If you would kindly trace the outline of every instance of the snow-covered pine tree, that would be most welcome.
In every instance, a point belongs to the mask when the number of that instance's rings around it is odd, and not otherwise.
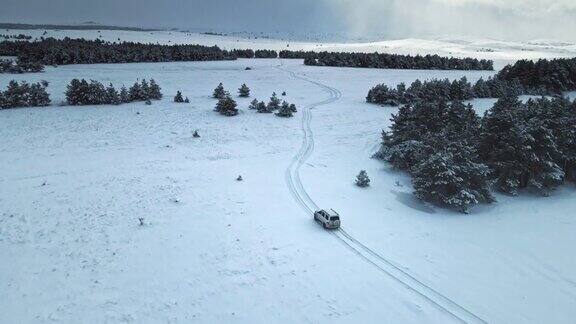
[[[480,78],[473,87],[474,95],[477,98],[488,98],[492,97],[491,92],[490,94],[490,89],[486,82],[483,78]]]
[[[495,201],[489,190],[489,183],[488,179],[489,168],[485,165],[478,162],[474,151],[467,142],[452,142],[446,148],[428,156],[417,164],[414,169],[412,182],[415,190],[414,194],[421,200],[447,207],[455,208],[464,213],[468,212],[469,206],[481,203],[489,203]],[[439,141],[444,140],[439,137]]]
[[[549,111],[550,107],[546,101],[537,102],[531,101],[527,104],[523,104],[515,96],[507,95],[502,98],[491,108],[483,119],[482,132],[480,139],[479,152],[483,160],[493,169],[498,189],[507,193],[516,194],[518,189],[529,187],[537,189],[540,193],[547,195],[556,186],[563,182],[565,174],[562,167],[558,164],[562,159],[562,154],[557,145],[558,140],[553,130],[557,126],[550,126]]]
[[[284,101],[276,114],[276,116],[283,117],[293,117],[293,113],[291,109],[290,110],[290,105],[285,101]]]
[[[281,101],[277,97],[276,93],[274,92],[270,98],[270,100],[267,107],[270,112],[277,110],[280,108]]]
[[[213,98],[218,99],[220,99],[225,98],[226,94],[226,91],[225,91],[222,83],[221,83],[214,89],[213,94]]]
[[[185,97],[184,102],[185,103],[190,103],[190,99],[187,97]]]
[[[83,79],[81,80],[77,79],[73,79],[67,86],[66,94],[66,100],[69,105],[85,105],[90,104],[90,96],[89,98],[90,87],[87,81]]]
[[[94,105],[107,104],[109,103],[105,100],[107,100],[106,96],[107,98],[106,88],[102,83],[95,80],[90,81],[88,94],[89,100],[86,104]]]
[[[120,97],[118,92],[114,87],[112,83],[110,83],[108,87],[106,89],[106,99],[105,99],[107,104],[119,105],[121,102]]]
[[[528,163],[529,175],[525,186],[535,188],[544,196],[548,196],[553,189],[563,183],[565,174],[562,168],[556,162],[560,160],[562,155],[556,144],[557,140],[552,131],[544,126],[544,121],[532,119],[528,122],[528,143],[524,145],[530,148],[530,154],[526,155],[529,159]]]
[[[290,109],[293,113],[297,112],[297,109],[295,104],[290,104],[289,109],[290,107]]]
[[[150,94],[151,93],[150,86],[145,78],[141,82],[140,87],[139,100],[143,101],[151,99]]]
[[[39,107],[46,106],[50,105],[51,101],[48,93],[47,88],[49,84],[48,82],[43,80],[42,82],[36,83],[31,84],[30,89],[29,100],[28,105],[34,107]],[[0,97],[2,97],[2,91],[0,91]],[[2,100],[0,99],[0,107],[2,106],[1,102]]]
[[[478,152],[483,162],[489,166],[493,171],[493,175],[496,181],[495,185],[501,191],[515,195],[525,182],[528,176],[529,172],[525,163],[523,163],[527,147],[523,147],[527,142],[528,133],[519,113],[522,107],[522,103],[514,96],[504,96],[498,100],[490,110],[485,115],[482,121],[482,127],[479,142]]]
[[[367,187],[370,185],[370,181],[371,181],[368,176],[366,171],[365,170],[361,170],[359,174],[357,175],[356,180],[355,182],[357,186],[362,187]]]
[[[259,103],[257,99],[253,99],[255,100],[252,100],[248,108],[252,110],[256,110],[258,107],[258,103]]]
[[[179,91],[177,91],[177,93],[175,97],[174,98],[174,102],[177,103],[183,103],[184,101],[184,99],[181,92]]]
[[[130,101],[130,96],[128,91],[126,87],[123,85],[121,88],[119,95],[120,101],[123,103],[129,103]]]
[[[238,90],[239,96],[245,98],[250,96],[250,90],[246,84],[242,84],[242,85]]]
[[[158,100],[162,99],[162,95],[160,86],[158,85],[154,79],[150,79],[149,92],[149,98],[154,100]]]
[[[4,104],[3,108],[25,107],[28,101],[26,97],[29,89],[29,85],[24,82],[19,83],[12,79],[9,83],[7,88],[3,95],[4,99],[3,98]]]
[[[137,82],[132,86],[130,87],[129,92],[129,97],[130,101],[140,101],[141,87],[139,83]]]
[[[223,115],[228,116],[234,116],[238,114],[237,104],[236,103],[229,94],[226,94],[223,98],[219,99],[218,103],[217,104],[215,110],[216,111]]]
[[[272,113],[271,109],[270,111],[268,105],[262,101],[258,103],[256,108],[258,113]]]

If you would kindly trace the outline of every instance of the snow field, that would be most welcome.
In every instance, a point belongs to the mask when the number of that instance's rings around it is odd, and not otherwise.
[[[65,85],[74,77],[130,85],[138,78],[154,78],[162,87],[165,98],[149,107],[140,102],[118,106],[56,107],[0,110],[0,217],[0,265],[0,322],[40,323],[49,322],[135,322],[261,323],[282,322],[449,323],[457,319],[355,254],[341,242],[321,229],[295,202],[286,184],[285,172],[302,145],[302,119],[305,107],[310,107],[314,149],[299,171],[303,187],[317,206],[339,210],[345,231],[408,273],[490,323],[570,323],[576,308],[576,261],[570,248],[575,245],[575,223],[568,212],[576,206],[573,187],[565,187],[548,198],[498,196],[498,204],[478,207],[468,216],[421,204],[411,197],[410,178],[369,157],[377,148],[380,135],[395,109],[366,104],[363,100],[369,88],[382,81],[390,85],[421,79],[467,76],[471,82],[491,72],[371,70],[306,67],[298,60],[240,60],[232,62],[209,62],[64,66],[31,75],[0,75],[0,87],[13,78],[30,81],[49,80],[53,103],[64,100]],[[244,82],[252,89],[251,99],[237,99],[242,114],[231,119],[212,112],[216,101],[209,96],[220,81],[232,94]],[[279,94],[285,90],[289,101],[299,106],[295,118],[286,119],[246,110],[253,97],[266,101],[273,91]],[[324,87],[291,76],[289,72],[340,91],[338,101],[316,106],[331,96]],[[353,177],[364,168],[373,180],[369,189],[356,188]],[[171,103],[177,89],[190,98],[191,104]],[[194,130],[198,128],[201,139],[191,137]],[[144,217],[146,226],[138,226],[138,217]],[[240,173],[245,181],[234,181]]]

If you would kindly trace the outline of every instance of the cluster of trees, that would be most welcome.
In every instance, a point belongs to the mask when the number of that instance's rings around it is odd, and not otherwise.
[[[385,105],[397,106],[403,104],[411,104],[421,101],[438,101],[469,100],[475,98],[498,98],[507,94],[520,95],[525,92],[523,87],[516,79],[512,81],[503,80],[496,78],[489,78],[488,80],[480,79],[473,85],[465,77],[451,82],[448,79],[440,80],[435,79],[423,82],[419,80],[414,81],[408,88],[404,83],[399,84],[395,89],[391,88],[384,84],[377,85],[369,91],[366,100],[370,103]]]
[[[9,82],[6,91],[0,91],[0,108],[4,109],[8,108],[25,107],[31,107],[46,106],[50,105],[50,100],[48,92],[46,90],[49,84],[48,82],[44,81],[30,84],[26,82],[18,82],[13,80]]]
[[[238,50],[240,49],[235,49],[233,50],[232,51],[233,55],[238,58],[249,58],[247,59],[253,58],[255,57],[255,53],[254,50],[250,49]]]
[[[280,58],[291,59],[305,59],[308,57],[314,57],[314,52],[310,51],[297,51],[283,50],[279,52],[279,56]]]
[[[186,97],[184,98],[181,91],[177,91],[177,93],[174,98],[174,102],[177,103],[190,103],[190,101],[188,97]]]
[[[255,110],[259,113],[274,113],[275,111],[276,116],[283,117],[293,117],[293,113],[297,112],[296,104],[291,104],[286,101],[282,101],[278,98],[276,93],[274,92],[270,98],[269,102],[267,104],[263,101],[259,101],[255,98],[250,105],[248,109]]]
[[[216,99],[221,99],[227,97],[225,96],[229,96],[231,97],[230,93],[224,89],[224,87],[222,83],[220,83],[214,90],[212,96]],[[250,97],[250,89],[246,84],[242,84],[240,88],[238,89],[238,93],[239,97],[245,98]]]
[[[531,94],[558,94],[567,91],[576,91],[576,58],[562,58],[549,60],[541,59],[537,61],[523,60],[518,61],[512,65],[508,65],[498,73],[497,78],[501,80],[510,81],[516,80]]]
[[[176,61],[203,61],[232,60],[236,58],[233,52],[223,50],[215,46],[211,47],[198,45],[169,45],[147,44],[129,42],[115,43],[98,40],[73,39],[67,38],[61,39],[47,38],[37,42],[6,41],[0,42],[0,56],[16,56],[27,62],[35,62],[46,65],[86,64],[105,63],[163,62]]]
[[[224,96],[218,99],[218,103],[216,104],[215,111],[225,116],[234,116],[238,115],[239,111],[237,108],[237,104],[235,100],[234,100],[228,92]]]
[[[493,70],[493,61],[487,60],[480,60],[472,58],[463,58],[443,57],[436,55],[427,55],[423,56],[419,55],[414,56],[382,53],[353,53],[327,52],[313,53],[311,52],[305,56],[304,64],[314,66],[352,67],[363,68],[400,69],[417,69],[421,70],[426,69],[453,70]]]
[[[511,94],[501,98],[481,119],[471,107],[457,100],[448,103],[441,101],[422,101],[402,106],[397,114],[392,116],[392,125],[389,132],[384,132],[382,146],[376,157],[386,160],[395,167],[411,174],[416,196],[423,200],[467,212],[470,205],[495,201],[490,190],[494,188],[505,193],[515,194],[522,188],[534,189],[547,196],[552,189],[566,181],[576,181],[576,103],[563,98],[529,100],[524,104]]]
[[[213,98],[218,99],[218,101],[214,110],[222,115],[231,117],[238,115],[239,111],[237,108],[237,104],[235,100],[234,100],[229,92],[225,90],[221,82],[213,91]],[[244,86],[248,92],[249,97],[249,89],[244,83],[239,90],[240,96],[242,96]]]
[[[371,103],[396,106],[402,104],[411,104],[423,100],[468,100],[474,98],[499,98],[506,95],[519,95],[524,94],[543,95],[560,94],[566,91],[576,91],[576,58],[571,59],[558,59],[548,60],[542,59],[535,62],[527,60],[521,60],[512,65],[508,65],[498,73],[495,77],[485,80],[481,78],[473,86],[465,78],[451,82],[447,80],[435,80],[423,82],[417,80],[408,87],[404,84],[399,84],[395,89],[383,84],[377,85],[369,91],[366,100]]]
[[[44,69],[44,65],[34,62],[23,61],[22,59],[13,60],[5,59],[0,59],[0,73],[9,73],[16,74],[29,73],[42,72]]]
[[[66,94],[66,102],[70,105],[78,106],[81,105],[102,105],[107,104],[118,105],[124,103],[139,101],[160,100],[162,95],[160,86],[151,78],[150,82],[144,79],[140,82],[137,82],[128,89],[123,85],[119,91],[111,84],[106,87],[100,82],[93,80],[89,82],[83,79],[74,79],[68,84]]]
[[[14,35],[0,34],[0,38],[8,39],[25,40],[31,40],[32,38],[32,36],[22,34]]]
[[[274,50],[256,50],[255,53],[255,58],[276,58],[278,57],[278,53]]]

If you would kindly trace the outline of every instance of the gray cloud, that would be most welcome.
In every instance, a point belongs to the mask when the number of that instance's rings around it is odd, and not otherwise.
[[[108,24],[149,27],[174,27],[231,31],[338,32],[344,31],[360,36],[376,35],[388,38],[454,36],[472,35],[493,38],[512,38],[523,39],[546,38],[567,39],[576,37],[572,32],[576,29],[576,1],[572,0],[315,0],[293,0],[289,1],[271,0],[155,0],[0,0],[0,20],[7,22],[46,23],[76,23],[91,21]]]

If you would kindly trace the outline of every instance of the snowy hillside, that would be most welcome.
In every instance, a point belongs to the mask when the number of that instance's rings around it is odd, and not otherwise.
[[[572,247],[576,245],[576,222],[570,211],[576,209],[575,187],[565,186],[547,198],[525,195],[516,198],[499,195],[497,204],[475,207],[469,216],[426,205],[414,199],[409,177],[370,157],[378,148],[381,130],[389,125],[393,109],[364,103],[367,90],[379,82],[394,85],[419,79],[467,77],[472,82],[493,72],[389,70],[307,67],[300,60],[242,59],[235,61],[141,64],[49,66],[44,74],[0,75],[0,85],[3,89],[9,80],[49,81],[52,101],[63,102],[66,84],[75,77],[129,85],[139,78],[154,78],[162,87],[166,98],[149,106],[139,102],[120,106],[52,107],[0,110],[0,270],[0,323],[231,323],[572,323],[576,315],[576,260]],[[415,51],[509,59],[522,56],[561,56],[576,52],[574,45],[514,44],[408,40],[358,45],[324,44],[321,49]],[[269,40],[244,40],[195,34],[116,32],[101,31],[104,39],[215,44],[229,48],[281,48],[287,45]],[[213,112],[216,101],[209,96],[220,81],[233,93],[244,82],[252,89],[252,98],[236,98],[242,113],[230,119]],[[274,91],[299,106],[295,118],[284,119],[246,109],[252,99],[266,100]],[[342,215],[342,230],[328,233],[312,220],[311,209],[333,208]],[[354,176],[364,168],[373,180],[369,189],[355,187]],[[190,104],[171,103],[177,89],[192,100]],[[479,112],[487,109],[493,100],[473,101]],[[66,32],[69,36],[96,37],[96,32]],[[290,43],[290,49],[310,49],[317,45]],[[483,47],[500,48],[501,52],[474,52]],[[198,129],[201,138],[191,136]],[[50,31],[49,36],[65,33]]]

